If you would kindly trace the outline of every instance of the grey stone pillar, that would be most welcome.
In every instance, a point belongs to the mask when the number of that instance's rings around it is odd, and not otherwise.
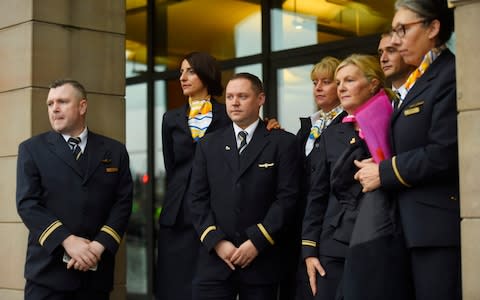
[[[17,148],[20,142],[36,134],[50,129],[45,103],[49,83],[55,79],[65,77],[77,79],[84,84],[89,95],[88,126],[94,131],[124,141],[125,137],[125,41],[125,1],[111,0],[1,0],[0,6],[0,142],[0,255],[2,262],[0,277],[0,299],[23,299],[24,278],[23,273],[26,248],[27,230],[16,213],[15,202],[15,188]],[[126,299],[125,275],[125,250],[123,246],[117,257],[117,268],[114,292],[111,299]]]
[[[480,267],[480,133],[480,86],[478,80],[480,65],[480,61],[478,57],[480,53],[480,39],[478,34],[480,26],[480,0],[451,0],[450,3],[455,9],[456,55],[457,103],[458,113],[460,180],[460,201],[462,222],[461,228],[462,262],[462,276],[463,300],[475,300],[480,299],[479,271]]]

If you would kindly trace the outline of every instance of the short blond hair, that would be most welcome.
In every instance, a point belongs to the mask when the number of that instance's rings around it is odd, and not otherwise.
[[[337,58],[329,56],[326,56],[321,60],[313,66],[310,76],[312,81],[317,79],[317,74],[324,74],[329,78],[333,80],[334,79],[335,71],[338,66],[340,62]]]
[[[374,92],[377,93],[381,88],[385,88],[386,81],[385,76],[381,68],[377,57],[371,55],[357,54],[352,54],[343,60],[338,66],[335,71],[335,77],[340,69],[348,65],[353,65],[359,68],[362,72],[368,81],[368,82],[372,82],[373,79],[377,79],[379,83]]]

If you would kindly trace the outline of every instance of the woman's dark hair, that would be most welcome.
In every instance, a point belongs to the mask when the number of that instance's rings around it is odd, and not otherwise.
[[[221,83],[221,73],[219,65],[216,59],[209,54],[204,52],[191,52],[185,56],[182,60],[186,60],[190,65],[198,76],[202,82],[207,88],[208,92],[211,96],[221,96],[223,92],[223,87]]]
[[[395,4],[395,9],[405,8],[411,10],[424,19],[429,22],[437,19],[440,23],[440,29],[439,34],[437,40],[437,47],[445,43],[450,39],[451,35],[454,30],[454,19],[453,10],[448,7],[447,0],[397,0]]]

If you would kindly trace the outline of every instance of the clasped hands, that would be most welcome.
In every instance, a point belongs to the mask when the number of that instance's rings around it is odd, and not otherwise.
[[[237,248],[234,244],[226,240],[222,240],[216,244],[215,249],[217,255],[231,268],[229,269],[235,270],[235,265],[243,268],[247,267],[258,255],[258,251],[250,239],[243,243]]]
[[[62,245],[67,253],[71,258],[67,264],[67,269],[73,268],[77,270],[85,272],[94,267],[99,263],[102,254],[105,249],[103,245],[96,241],[91,241],[87,239],[73,235],[69,235],[62,243]]]

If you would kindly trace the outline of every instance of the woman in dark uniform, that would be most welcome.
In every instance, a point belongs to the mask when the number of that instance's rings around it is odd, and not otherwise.
[[[310,186],[311,158],[311,154],[314,149],[319,147],[321,134],[324,129],[329,126],[340,122],[345,115],[339,101],[337,93],[337,86],[334,77],[335,70],[340,62],[337,58],[326,56],[312,68],[310,76],[313,84],[313,95],[317,106],[319,110],[310,116],[300,118],[301,127],[297,134],[297,139],[301,148],[300,151],[302,157],[301,188],[297,209],[298,209],[295,230],[295,240],[291,242],[293,249],[287,254],[292,263],[292,270],[298,268],[297,276],[296,297],[297,300],[304,300],[313,299],[305,267],[305,263],[302,259],[299,265],[301,228],[306,204],[307,194]],[[292,295],[287,299],[293,299]]]
[[[405,86],[408,90],[406,97],[392,116],[390,127],[391,146],[394,156],[377,164],[370,161],[356,162],[360,169],[354,177],[363,185],[364,191],[371,191],[380,187],[395,194],[398,204],[402,227],[408,249],[416,300],[452,300],[461,299],[460,264],[460,231],[457,132],[455,57],[445,46],[453,31],[453,13],[447,6],[447,1],[439,0],[398,0],[395,5],[396,11],[392,24],[393,31],[392,42],[397,48],[406,63],[418,67],[408,78]]]
[[[311,181],[302,229],[302,253],[305,260],[311,291],[315,299],[322,300],[333,300],[343,296],[341,283],[343,276],[345,260],[353,228],[358,210],[358,203],[363,196],[361,185],[353,177],[356,170],[352,160],[366,158],[370,155],[365,143],[360,136],[357,123],[344,121],[353,121],[353,115],[357,108],[382,91],[385,85],[385,79],[377,58],[367,55],[351,55],[339,64],[335,74],[338,95],[342,106],[348,115],[343,122],[327,128],[322,134],[318,150],[313,152],[311,159],[314,163],[312,167]]]
[[[195,151],[196,141],[206,134],[229,124],[230,120],[226,114],[225,106],[215,101],[214,96],[221,96],[223,89],[221,83],[221,72],[215,59],[207,53],[194,52],[185,56],[181,63],[180,70],[180,81],[184,96],[188,96],[188,103],[178,108],[166,112],[163,117],[162,130],[163,151],[167,182],[167,186],[160,221],[160,226],[158,238],[158,255],[156,296],[158,300],[191,299],[191,284],[196,262],[196,258],[200,244],[198,237],[191,223],[190,216],[184,201],[184,197],[189,184],[192,161]]]

